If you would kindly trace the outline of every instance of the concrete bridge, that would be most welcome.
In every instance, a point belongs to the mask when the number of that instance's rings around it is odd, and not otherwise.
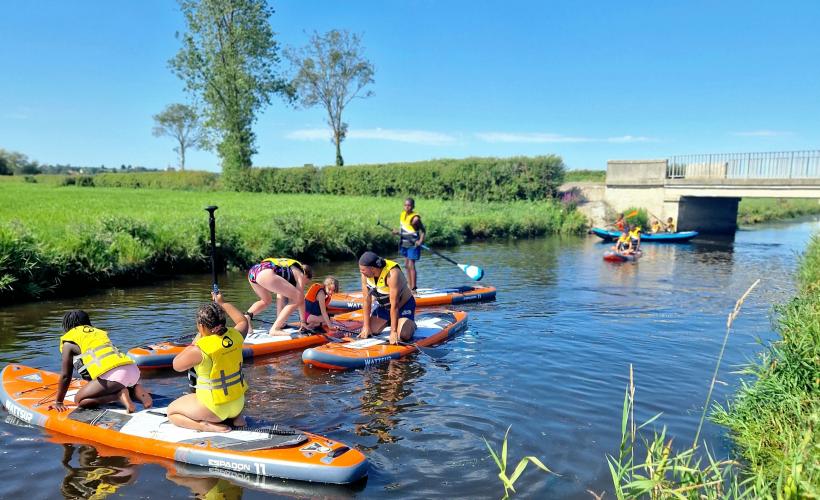
[[[650,213],[663,219],[671,217],[675,220],[679,230],[696,230],[708,233],[726,233],[736,231],[737,206],[741,198],[820,198],[820,150],[795,152],[693,155],[658,160],[628,160],[608,161],[607,168],[605,202],[618,213],[630,207],[646,207]]]

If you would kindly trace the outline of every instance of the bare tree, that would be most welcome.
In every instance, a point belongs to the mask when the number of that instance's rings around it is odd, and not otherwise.
[[[328,122],[333,132],[332,141],[336,147],[336,165],[340,166],[344,164],[340,146],[347,134],[348,124],[342,121],[342,114],[346,106],[356,97],[367,98],[373,95],[373,91],[364,89],[373,82],[374,68],[371,62],[364,58],[361,37],[344,30],[332,30],[322,35],[314,32],[306,46],[300,49],[290,49],[285,53],[297,70],[292,83],[297,90],[300,103],[305,107],[312,107],[321,102],[328,114]]]
[[[179,145],[173,149],[179,154],[179,167],[182,172],[185,168],[186,149],[201,149],[207,146],[207,136],[196,111],[193,107],[183,104],[170,104],[160,113],[153,116],[155,123],[152,134],[157,137],[167,136],[176,140]]]

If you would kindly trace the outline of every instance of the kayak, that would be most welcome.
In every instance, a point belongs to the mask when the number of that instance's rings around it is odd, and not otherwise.
[[[16,364],[8,364],[0,374],[0,399],[10,414],[26,423],[85,440],[124,450],[205,467],[286,479],[341,484],[354,482],[367,475],[369,464],[361,452],[334,440],[266,421],[247,417],[247,425],[225,433],[197,431],[178,427],[169,422],[166,411],[172,399],[157,395],[153,397],[155,407],[128,414],[121,406],[109,405],[92,409],[77,408],[73,403],[73,395],[87,382],[77,379],[72,381],[65,402],[68,411],[60,413],[53,406],[59,374]]]
[[[447,288],[419,288],[415,297],[417,307],[424,307],[461,304],[470,302],[491,301],[496,298],[496,288],[491,286],[463,286]],[[362,291],[348,293],[333,293],[328,309],[329,312],[334,313],[357,310],[362,308]]]
[[[370,367],[407,356],[417,351],[417,347],[409,343],[394,345],[389,344],[390,328],[386,327],[382,332],[367,339],[349,337],[314,348],[307,349],[302,354],[303,363],[309,366],[333,370],[343,370]],[[417,329],[411,342],[423,347],[440,343],[465,330],[467,326],[467,313],[462,311],[426,311],[415,314]],[[361,317],[361,310],[343,316],[349,320]]]
[[[256,329],[245,337],[243,348],[243,357],[247,359],[319,345],[329,341],[326,334],[299,333],[297,327],[287,327],[283,330],[287,335],[269,335],[269,329]],[[155,343],[147,346],[134,348],[128,351],[127,355],[132,358],[141,369],[159,369],[170,368],[174,357],[181,352],[191,343],[193,336],[174,340]]]
[[[666,233],[641,233],[641,242],[677,243],[688,241],[700,234],[696,231],[684,231],[686,232]],[[611,241],[620,237],[622,233],[619,231],[611,231],[600,228],[592,228],[591,231],[605,241]]]
[[[604,254],[603,259],[609,262],[620,262],[635,261],[642,256],[642,252],[638,251],[637,253],[631,254],[625,254],[613,251],[609,251]]]

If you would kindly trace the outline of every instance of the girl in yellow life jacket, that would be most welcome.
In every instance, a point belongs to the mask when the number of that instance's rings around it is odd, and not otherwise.
[[[675,226],[673,222],[673,218],[672,217],[668,217],[666,225],[666,232],[668,233],[672,233],[676,232]]]
[[[339,282],[334,276],[327,276],[322,285],[317,283],[312,284],[305,296],[306,312],[304,319],[307,328],[316,328],[323,324],[327,325],[331,331],[337,330],[332,324],[327,311],[327,307],[331,300],[332,294],[339,291]]]
[[[359,260],[363,297],[363,311],[365,311],[360,338],[368,338],[372,332],[380,333],[386,325],[390,327],[390,344],[397,344],[400,340],[407,341],[411,339],[416,329],[414,317],[416,303],[404,275],[396,262],[381,258],[373,252],[368,251],[363,253]]]
[[[167,413],[170,421],[180,427],[213,432],[226,432],[230,430],[225,420],[240,428],[246,423],[241,413],[244,407],[247,384],[242,373],[243,353],[243,341],[248,329],[248,324],[241,312],[233,305],[224,301],[221,293],[212,293],[214,302],[201,306],[198,311],[196,325],[198,334],[193,343],[174,358],[172,367],[179,372],[194,368],[197,375],[195,393],[182,396],[169,405]],[[235,323],[234,329],[226,326],[226,312]]]
[[[615,244],[612,248],[613,251],[623,254],[630,253],[632,249],[632,241],[628,233],[624,231],[618,238]]]
[[[71,380],[76,358],[80,375],[89,380],[74,396],[74,403],[81,408],[93,407],[119,400],[129,413],[135,411],[135,405],[131,397],[132,393],[147,408],[152,407],[152,398],[140,383],[140,372],[133,360],[118,350],[111,342],[106,331],[93,327],[87,312],[80,310],[75,310],[65,313],[62,323],[64,333],[60,339],[60,350],[62,354],[61,375],[54,406],[59,411],[65,411],[64,399]]]
[[[662,231],[662,227],[660,221],[657,219],[653,219],[652,223],[651,224],[651,233],[659,233]]]
[[[311,267],[296,260],[287,258],[268,258],[257,264],[252,266],[248,273],[248,281],[259,300],[250,306],[246,314],[251,332],[251,323],[254,316],[268,308],[272,302],[272,294],[277,294],[277,317],[270,330],[271,335],[281,333],[290,315],[298,309],[300,318],[305,318],[305,310],[304,291],[313,276]]]
[[[641,226],[634,226],[629,232],[629,237],[631,240],[633,253],[639,250],[640,246],[641,234]]]

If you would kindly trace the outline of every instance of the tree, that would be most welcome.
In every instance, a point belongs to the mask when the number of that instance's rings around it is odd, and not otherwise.
[[[153,116],[156,125],[153,129],[153,135],[157,137],[167,136],[176,140],[179,145],[173,149],[179,154],[179,167],[182,172],[185,168],[185,151],[190,148],[197,149],[206,146],[206,134],[195,109],[187,105],[178,103],[169,105],[160,113]]]
[[[374,82],[373,76],[375,71],[371,62],[364,58],[360,36],[343,30],[332,30],[323,35],[314,32],[306,46],[300,49],[289,49],[286,54],[296,69],[292,84],[297,90],[301,104],[305,107],[312,107],[321,102],[328,114],[328,124],[332,130],[332,141],[336,147],[336,165],[344,165],[340,147],[347,134],[348,124],[342,121],[342,114],[346,106],[356,97],[367,98],[374,94],[371,90],[365,91],[365,87]]]
[[[171,68],[185,83],[187,91],[204,103],[205,125],[219,136],[217,151],[221,158],[224,177],[227,185],[234,188],[240,185],[243,174],[252,166],[251,157],[255,152],[255,136],[251,127],[259,111],[270,102],[271,96],[278,94],[292,100],[293,91],[285,79],[277,77],[275,70],[280,61],[279,49],[269,22],[273,11],[264,0],[178,0],[189,31],[180,36],[183,45],[176,56],[168,62]]]

